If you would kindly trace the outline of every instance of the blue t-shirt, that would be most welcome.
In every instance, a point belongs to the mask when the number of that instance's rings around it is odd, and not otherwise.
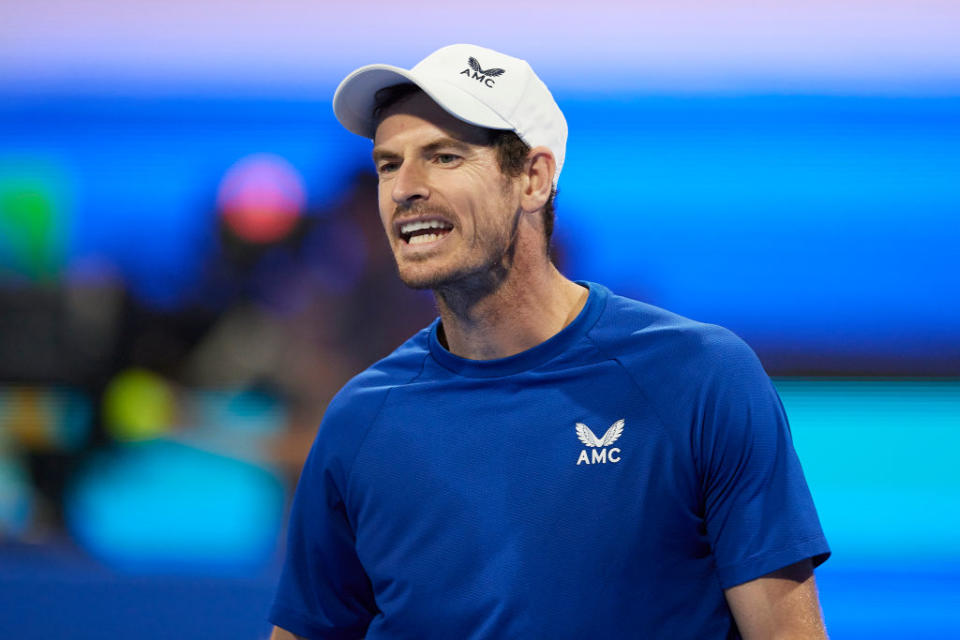
[[[437,339],[437,321],[347,384],[330,404],[304,468],[292,507],[286,560],[270,618],[274,624],[308,638],[431,639],[578,638],[738,638],[723,590],[807,558],[819,565],[829,553],[778,396],[753,352],[728,330],[692,321],[584,282],[591,289],[585,307],[571,324],[546,342],[512,357],[489,361],[464,360],[448,352]]]

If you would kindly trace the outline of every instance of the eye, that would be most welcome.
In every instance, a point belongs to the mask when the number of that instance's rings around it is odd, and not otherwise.
[[[386,161],[380,163],[377,167],[377,172],[380,174],[390,173],[396,170],[399,166],[399,162],[390,161]]]
[[[435,156],[435,160],[437,163],[442,165],[447,164],[453,164],[461,158],[459,156],[454,154],[448,153],[440,153]]]

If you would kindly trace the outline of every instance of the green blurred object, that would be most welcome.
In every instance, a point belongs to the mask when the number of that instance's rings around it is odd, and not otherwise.
[[[106,429],[115,440],[126,442],[147,440],[157,438],[169,432],[175,419],[175,394],[169,383],[162,377],[147,370],[134,368],[121,371],[109,384],[104,395],[104,413]]]
[[[0,273],[9,272],[36,282],[48,282],[56,280],[62,272],[65,262],[69,218],[64,173],[52,162],[0,157]]]

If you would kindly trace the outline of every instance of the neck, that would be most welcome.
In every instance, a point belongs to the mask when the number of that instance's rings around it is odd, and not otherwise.
[[[467,359],[483,360],[507,357],[529,349],[547,340],[572,322],[586,302],[588,291],[565,277],[545,258],[536,268],[528,268],[516,263],[505,273],[490,274],[486,282],[458,283],[435,290],[446,346],[454,354]]]

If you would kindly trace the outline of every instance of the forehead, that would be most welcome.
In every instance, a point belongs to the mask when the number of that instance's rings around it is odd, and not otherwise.
[[[386,109],[377,124],[374,140],[375,147],[386,144],[402,135],[417,141],[422,137],[425,143],[429,142],[428,138],[435,136],[447,136],[471,144],[487,146],[490,138],[488,130],[467,123],[451,115],[424,93],[418,92],[400,100]]]

